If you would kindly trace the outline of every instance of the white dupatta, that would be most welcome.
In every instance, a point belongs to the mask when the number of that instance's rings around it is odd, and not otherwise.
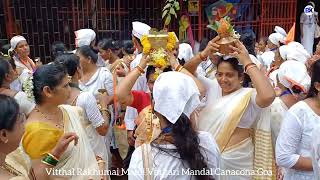
[[[100,180],[101,178],[98,165],[96,160],[95,155],[91,147],[91,145],[85,131],[82,126],[80,120],[82,113],[82,109],[78,107],[67,105],[60,105],[59,107],[63,112],[65,122],[64,123],[65,127],[64,128],[64,133],[74,132],[79,136],[78,143],[75,147],[73,143],[69,144],[68,148],[65,153],[61,156],[60,160],[55,169],[68,170],[74,171],[74,175],[68,177],[68,179],[81,180],[86,180],[91,179],[96,180]],[[69,122],[66,121],[69,120]]]

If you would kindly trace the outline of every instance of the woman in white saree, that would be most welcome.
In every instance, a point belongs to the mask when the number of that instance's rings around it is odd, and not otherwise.
[[[62,65],[55,63],[42,66],[37,69],[33,76],[33,93],[37,106],[31,113],[29,116],[25,126],[25,132],[22,141],[23,148],[32,160],[32,166],[35,171],[36,178],[38,176],[40,164],[44,162],[47,157],[52,159],[52,155],[48,154],[54,147],[64,133],[75,132],[79,138],[77,145],[70,144],[66,149],[66,151],[59,157],[54,157],[58,162],[54,163],[51,169],[46,170],[50,174],[52,178],[84,180],[93,179],[100,179],[101,177],[97,161],[96,160],[95,155],[85,131],[79,119],[83,119],[83,112],[81,108],[67,105],[60,105],[66,102],[70,95],[69,80],[64,68]]]
[[[236,47],[231,47],[235,52],[231,54],[237,58],[232,58],[225,60],[221,59],[217,66],[216,80],[213,81],[204,77],[198,76],[207,88],[207,97],[206,106],[199,115],[199,130],[207,131],[214,135],[221,152],[221,170],[219,179],[252,179],[252,175],[258,178],[271,179],[275,176],[272,143],[271,143],[270,120],[266,114],[269,109],[263,109],[271,104],[275,97],[275,93],[270,83],[253,62],[252,62],[246,49],[242,43],[237,40]],[[242,87],[241,83],[243,79],[243,66],[238,63],[243,63],[245,72],[249,75],[256,89]],[[215,43],[220,37],[215,37],[209,45],[213,52],[218,50],[219,46]],[[228,169],[230,176],[226,175]],[[264,173],[265,176],[258,177]],[[193,61],[199,61],[197,58]]]

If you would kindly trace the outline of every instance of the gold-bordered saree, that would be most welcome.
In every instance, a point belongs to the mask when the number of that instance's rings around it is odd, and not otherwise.
[[[265,108],[263,109],[254,123],[253,128],[254,135],[236,144],[226,148],[229,141],[232,135],[239,123],[250,102],[253,91],[251,88],[241,88],[235,92],[217,99],[213,104],[208,104],[201,112],[199,118],[199,130],[210,132],[215,137],[221,153],[221,160],[220,165],[221,169],[236,170],[240,170],[245,169],[251,172],[260,172],[264,170],[270,174],[266,176],[254,175],[254,174],[246,176],[220,176],[219,179],[263,179],[275,179],[275,166],[274,155],[272,145],[270,122],[270,108]]]

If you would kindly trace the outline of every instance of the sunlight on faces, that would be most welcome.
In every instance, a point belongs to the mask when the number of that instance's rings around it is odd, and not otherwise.
[[[225,94],[229,94],[241,88],[241,82],[243,81],[243,77],[241,75],[240,77],[237,70],[233,69],[232,65],[226,62],[221,62],[218,67],[217,70],[216,77],[219,84],[222,89],[222,92]]]
[[[20,41],[16,47],[15,51],[19,56],[24,57],[29,56],[30,52],[30,49],[28,43],[25,41],[21,41],[21,43]]]

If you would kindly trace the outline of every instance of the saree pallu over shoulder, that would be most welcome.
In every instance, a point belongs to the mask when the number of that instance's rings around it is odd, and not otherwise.
[[[65,133],[74,132],[79,136],[78,143],[76,146],[72,143],[69,144],[68,148],[65,153],[61,156],[60,160],[55,169],[68,170],[70,172],[74,171],[77,173],[72,173],[72,175],[68,177],[68,179],[77,180],[86,180],[91,179],[96,180],[100,180],[103,172],[100,172],[95,156],[94,152],[91,147],[91,145],[84,129],[79,119],[83,118],[82,109],[78,107],[67,105],[60,105],[59,108],[64,112],[64,116],[68,116],[68,121],[65,120],[65,128],[64,126]]]
[[[219,147],[221,153],[223,152],[233,132],[236,128],[250,101],[252,93],[252,89],[242,88],[242,89],[221,98],[214,104],[210,104],[205,107],[200,114],[199,119],[199,130],[210,132],[215,138]]]
[[[235,92],[220,98],[212,104],[208,104],[202,111],[199,118],[199,129],[209,132],[214,136],[220,149],[221,153],[222,162],[226,161],[225,168],[228,169],[241,169],[241,163],[245,163],[249,169],[250,166],[254,172],[258,173],[262,171],[269,172],[269,174],[265,176],[253,175],[253,179],[275,179],[275,164],[272,144],[270,122],[270,109],[266,108],[262,110],[252,127],[254,132],[253,138],[250,137],[241,143],[227,148],[226,147],[234,131],[237,127],[250,102],[253,91],[253,89],[247,88],[243,88]],[[241,161],[237,161],[236,157],[239,153],[243,155],[246,154]],[[244,145],[253,148],[248,153]],[[224,177],[221,179],[233,179],[236,177]],[[229,166],[231,156],[233,160],[232,166]],[[241,162],[247,160],[247,162]],[[248,179],[245,176],[244,179]]]

